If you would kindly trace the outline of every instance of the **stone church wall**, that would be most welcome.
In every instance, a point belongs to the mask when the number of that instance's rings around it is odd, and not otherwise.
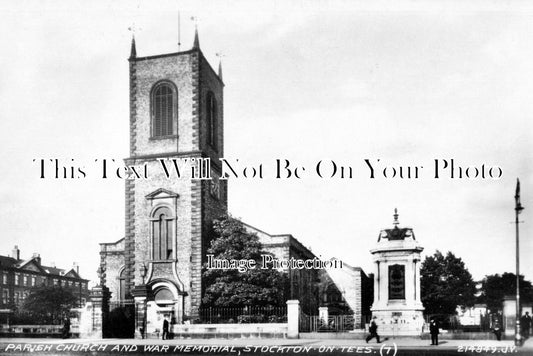
[[[124,238],[114,243],[100,243],[100,256],[101,260],[100,265],[105,268],[105,277],[102,284],[106,285],[111,293],[111,301],[118,301],[120,298],[120,283],[119,278],[121,269],[124,267]]]

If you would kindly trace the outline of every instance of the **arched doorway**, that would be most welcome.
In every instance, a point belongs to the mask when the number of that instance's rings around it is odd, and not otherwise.
[[[181,324],[183,320],[183,297],[179,292],[178,288],[172,283],[168,281],[158,281],[151,284],[153,298],[147,302],[147,333],[154,333],[159,336],[162,331],[163,321],[167,317],[171,324]]]

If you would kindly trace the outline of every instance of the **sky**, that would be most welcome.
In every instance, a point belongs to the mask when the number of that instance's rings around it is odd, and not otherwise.
[[[462,259],[476,280],[493,273],[515,272],[515,233],[514,196],[517,177],[521,182],[521,201],[525,209],[520,216],[521,273],[532,281],[533,143],[533,6],[523,2],[455,2],[379,1],[374,3],[339,1],[202,1],[198,2],[92,1],[7,1],[0,3],[0,147],[3,155],[0,161],[0,254],[8,256],[17,244],[24,259],[39,252],[44,264],[67,268],[77,261],[82,276],[96,281],[100,242],[113,242],[124,236],[124,180],[92,177],[81,179],[40,179],[39,165],[32,160],[59,158],[66,164],[89,165],[97,158],[121,160],[129,155],[128,55],[134,26],[138,56],[177,52],[179,31],[182,51],[191,48],[196,17],[202,52],[215,69],[222,58],[225,87],[224,92],[225,157],[251,165],[264,164],[265,179],[234,179],[229,181],[229,210],[232,215],[270,234],[290,233],[322,258],[336,257],[373,273],[371,253],[381,229],[392,227],[394,207],[398,209],[400,225],[412,227],[425,255],[450,251]],[[321,160],[352,168],[352,178],[318,178],[314,166]],[[288,159],[292,166],[306,166],[303,178],[274,179],[275,159]],[[481,167],[502,173],[500,178],[458,178],[459,168]],[[450,163],[435,179],[434,161]],[[406,178],[407,167],[420,167],[418,178]],[[405,178],[389,176],[401,168]],[[451,159],[455,167],[454,178],[450,177]],[[376,171],[372,179],[367,159]]]

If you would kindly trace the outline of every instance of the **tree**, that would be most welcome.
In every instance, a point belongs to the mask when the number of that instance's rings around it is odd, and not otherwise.
[[[516,274],[506,272],[501,275],[498,274],[485,276],[482,282],[481,294],[479,298],[479,302],[487,304],[487,308],[494,311],[502,309],[502,301],[504,297],[508,295],[514,297],[516,294]],[[520,288],[521,302],[533,302],[533,287],[531,282],[524,279],[524,276],[520,275]]]
[[[268,255],[263,251],[258,236],[254,233],[249,233],[240,221],[231,217],[226,217],[214,221],[214,231],[216,238],[213,239],[207,253],[219,260],[252,260],[256,262],[256,267],[243,272],[233,269],[207,269],[207,262],[203,267],[203,280],[206,286],[205,293],[202,300],[203,306],[222,307],[267,306],[284,306],[285,287],[287,283],[287,277],[285,273],[271,269],[261,269],[261,255]]]
[[[63,317],[69,313],[70,309],[76,306],[78,302],[78,300],[70,290],[61,288],[60,286],[41,286],[32,289],[30,293],[25,300],[20,312],[30,316],[34,320],[39,323],[49,324],[60,323]]]
[[[456,257],[453,253],[449,252],[444,256],[439,250],[432,256],[427,256],[422,265],[421,270],[421,297],[427,314],[455,314],[457,306],[472,306],[475,301],[475,296],[476,288],[472,277],[461,258]]]

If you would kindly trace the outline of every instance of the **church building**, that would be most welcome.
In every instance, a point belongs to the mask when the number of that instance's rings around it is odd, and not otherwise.
[[[220,164],[218,159],[223,156],[224,145],[223,124],[223,80],[220,66],[217,74],[201,53],[197,31],[192,49],[186,51],[143,57],[137,57],[135,39],[132,40],[129,62],[130,90],[130,156],[124,160],[127,166],[144,166],[151,173],[149,179],[138,179],[126,180],[125,191],[125,237],[117,242],[101,244],[100,282],[109,288],[113,300],[125,300],[131,295],[141,298],[153,298],[155,308],[172,311],[178,324],[186,314],[192,318],[198,315],[202,293],[201,269],[205,250],[211,232],[212,220],[227,213],[227,182],[220,179]],[[202,162],[206,157],[211,160],[210,171],[212,180],[168,178],[161,166],[161,160],[165,160],[170,167],[174,159],[184,162]]]
[[[212,226],[213,220],[227,215],[228,181],[221,178],[220,158],[224,157],[224,119],[223,82],[221,64],[216,72],[201,52],[197,30],[192,48],[185,51],[149,56],[138,56],[134,38],[132,42],[129,63],[130,101],[130,150],[125,162],[126,166],[142,167],[151,173],[148,179],[129,179],[125,181],[125,237],[113,243],[101,243],[99,276],[101,285],[109,291],[111,304],[130,303],[134,300],[136,313],[144,311],[145,315],[136,315],[137,329],[141,327],[148,333],[161,326],[163,316],[170,316],[172,323],[181,324],[189,320],[193,322],[199,318],[203,290],[202,279],[202,266],[206,261],[206,251],[213,236]],[[321,298],[318,285],[320,278],[318,270],[287,271],[289,277],[287,299],[299,299],[301,308],[307,313],[317,312]],[[258,235],[265,250],[280,258],[316,258],[314,254],[291,235],[270,235],[246,224],[247,230]],[[173,160],[192,163],[200,177],[178,178],[168,176],[162,162],[171,168]],[[208,170],[211,179],[200,179],[202,170]],[[209,167],[203,166],[207,158],[210,162]],[[143,325],[139,326],[139,319],[144,319]]]

